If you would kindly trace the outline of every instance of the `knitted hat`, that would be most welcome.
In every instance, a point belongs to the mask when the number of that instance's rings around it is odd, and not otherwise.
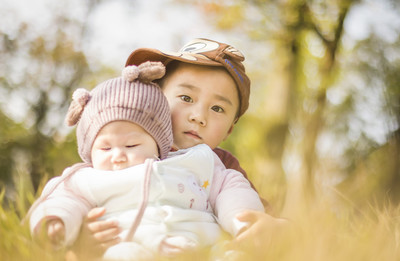
[[[123,120],[132,122],[139,125],[151,135],[157,143],[159,150],[160,158],[163,159],[167,156],[173,141],[170,112],[168,102],[159,86],[151,81],[162,77],[165,73],[165,68],[161,62],[147,62],[138,66],[132,66],[126,67],[123,71],[123,76],[105,81],[94,88],[90,92],[84,89],[77,89],[73,94],[73,100],[70,106],[67,114],[66,121],[69,126],[77,125],[76,131],[79,155],[84,162],[91,162],[91,148],[98,133],[103,126],[113,121]]]
[[[207,39],[200,38],[193,40],[181,48],[181,50],[177,52],[168,52],[147,48],[141,48],[133,51],[126,61],[126,66],[131,65],[137,65],[147,61],[161,61],[166,67],[169,62],[175,60],[192,64],[224,67],[232,77],[236,83],[240,101],[239,114],[239,118],[248,109],[250,92],[250,81],[245,72],[245,68],[242,63],[245,59],[244,55],[238,50],[227,44]]]

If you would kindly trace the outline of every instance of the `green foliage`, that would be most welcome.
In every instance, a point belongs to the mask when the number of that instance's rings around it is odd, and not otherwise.
[[[10,173],[12,173],[14,168],[13,159],[14,155],[13,154],[14,151],[21,147],[27,132],[25,128],[19,124],[15,123],[0,111],[0,126],[2,126],[0,129],[0,138],[1,136],[0,145],[0,186],[7,184],[11,181],[11,177]]]
[[[54,251],[48,243],[41,243],[32,239],[29,228],[29,221],[24,222],[23,219],[29,207],[32,203],[35,197],[32,190],[31,181],[27,178],[19,180],[17,190],[13,196],[13,201],[5,197],[6,191],[4,187],[0,190],[0,236],[2,239],[0,242],[0,253],[1,259],[5,261],[28,260],[63,260],[64,253],[62,250],[58,251]],[[25,172],[25,177],[28,177]]]

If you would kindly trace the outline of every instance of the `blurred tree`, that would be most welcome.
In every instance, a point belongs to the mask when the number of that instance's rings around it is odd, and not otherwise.
[[[252,106],[258,107],[240,122],[241,127],[225,145],[237,154],[248,170],[255,173],[250,174],[258,186],[266,180],[271,180],[268,175],[280,175],[295,183],[301,183],[300,188],[290,190],[295,194],[287,196],[287,208],[293,208],[300,200],[302,194],[306,203],[310,205],[317,200],[326,186],[331,187],[343,180],[342,192],[355,200],[355,190],[350,188],[358,187],[366,184],[353,177],[362,175],[370,182],[374,172],[360,171],[361,166],[372,164],[371,157],[376,163],[385,164],[386,168],[379,168],[378,175],[380,183],[373,188],[375,192],[383,192],[392,191],[391,197],[398,197],[395,187],[399,187],[399,104],[398,76],[399,52],[398,41],[385,42],[384,39],[371,36],[350,50],[342,38],[345,33],[344,26],[348,13],[362,4],[370,4],[366,1],[336,0],[325,1],[317,0],[300,0],[280,1],[251,0],[247,1],[207,1],[198,3],[209,19],[213,19],[216,26],[224,30],[228,30],[237,35],[247,35],[254,43],[251,48],[249,43],[243,44],[257,54],[253,57],[247,52],[247,58],[251,57],[257,61],[246,60],[252,80]],[[379,94],[382,99],[375,103],[385,124],[374,129],[368,127],[364,130],[358,130],[357,139],[354,138],[354,127],[360,122],[365,125],[375,121],[374,115],[366,116],[360,109],[363,93]],[[348,86],[348,97],[337,103],[333,100],[339,85]],[[346,81],[354,76],[355,70],[364,85],[358,86]],[[376,131],[384,133],[385,137],[378,142],[370,136]],[[398,3],[389,0],[384,3],[390,5],[391,9],[399,9]],[[371,193],[372,188],[358,195]],[[249,148],[254,154],[242,149],[243,147]],[[267,183],[261,189],[271,189]],[[284,171],[278,170],[282,163]],[[262,46],[266,51],[263,57]]]
[[[335,110],[345,112],[335,116],[334,121],[343,123],[333,128],[339,134],[349,137],[345,152],[342,156],[348,159],[346,164],[341,166],[341,170],[348,173],[348,177],[338,187],[358,204],[364,204],[368,201],[375,201],[380,205],[389,201],[396,204],[400,203],[400,143],[400,74],[400,38],[398,34],[392,41],[384,41],[372,33],[370,37],[358,43],[347,57],[345,67],[348,73],[341,82],[343,89],[347,89],[347,95],[343,98],[344,102],[338,105]],[[360,82],[352,81],[350,77],[359,77],[364,88],[359,87]],[[365,119],[366,115],[375,118],[372,124]],[[372,128],[379,131],[373,135],[367,131]],[[360,118],[354,115],[361,112],[362,114]]]
[[[23,22],[17,14],[3,10],[2,23],[10,25],[0,32],[0,54],[2,58],[0,64],[0,91],[2,95],[0,102],[0,107],[5,113],[0,111],[1,131],[0,149],[1,153],[0,163],[1,169],[0,182],[4,185],[11,185],[11,177],[21,170],[22,165],[26,167],[26,171],[30,174],[34,189],[37,189],[43,176],[52,176],[58,174],[68,165],[72,162],[78,161],[76,150],[60,145],[74,143],[72,138],[64,139],[60,133],[64,115],[69,104],[72,91],[85,80],[85,76],[89,71],[88,63],[82,49],[82,42],[86,24],[85,20],[95,4],[100,1],[89,0],[81,3],[82,10],[86,10],[84,16],[78,18],[69,14],[64,2],[47,2],[48,12],[52,14],[48,22],[52,25],[45,31],[39,31],[34,25]],[[59,165],[60,161],[55,158],[63,158],[63,162]],[[13,119],[6,116],[7,114],[12,115]],[[19,121],[25,124],[15,123]]]

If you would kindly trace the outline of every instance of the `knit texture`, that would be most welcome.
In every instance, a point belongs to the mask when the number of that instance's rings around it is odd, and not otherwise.
[[[113,121],[129,121],[139,125],[151,135],[157,143],[160,155],[160,159],[164,159],[170,150],[173,139],[170,114],[168,102],[161,90],[159,86],[154,83],[144,83],[138,79],[131,81],[126,80],[124,77],[118,77],[106,81],[98,85],[88,94],[80,89],[76,90],[74,94],[79,93],[85,97],[89,96],[85,105],[80,97],[76,97],[76,102],[71,103],[69,114],[78,119],[80,115],[76,131],[79,155],[84,162],[91,162],[91,148],[98,133],[103,126]],[[81,107],[81,115],[75,111]],[[67,122],[72,116],[67,117]]]

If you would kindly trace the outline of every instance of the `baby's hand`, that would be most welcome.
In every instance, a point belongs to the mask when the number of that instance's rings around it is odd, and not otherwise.
[[[53,219],[51,219],[47,221],[46,220],[47,235],[49,239],[54,246],[59,246],[63,243],[65,235],[65,228],[64,224],[61,219],[57,218]]]

